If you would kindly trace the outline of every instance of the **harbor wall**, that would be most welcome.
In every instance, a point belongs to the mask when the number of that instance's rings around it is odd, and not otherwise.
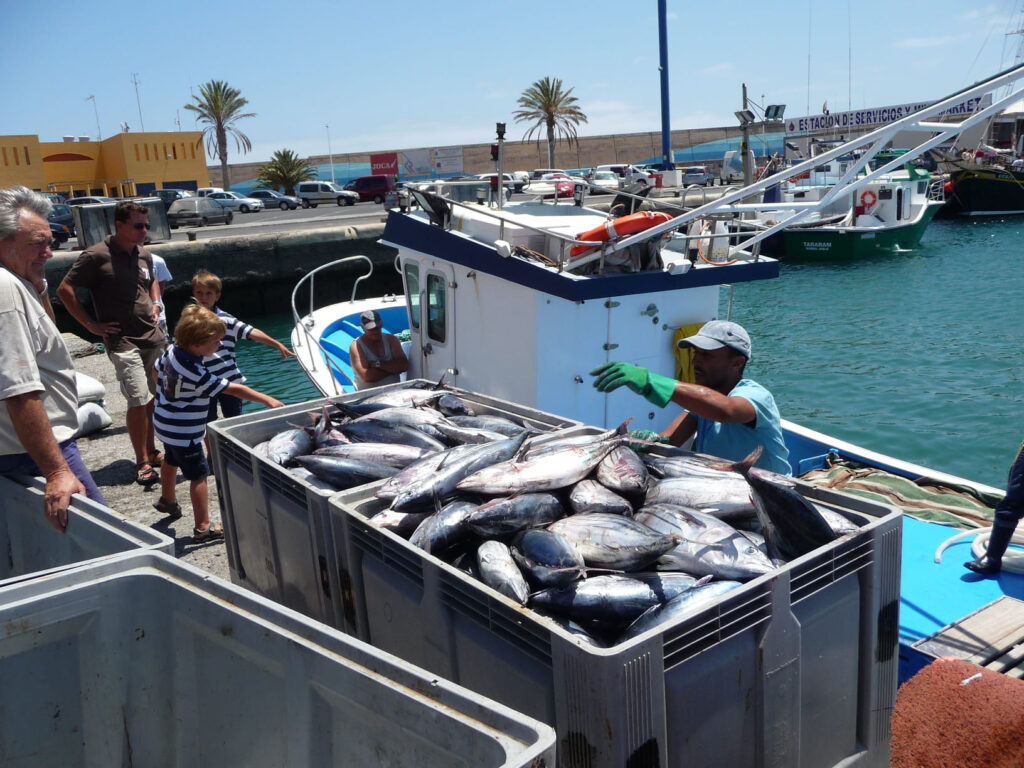
[[[223,282],[224,306],[242,317],[281,313],[290,308],[293,289],[300,278],[318,266],[348,256],[365,255],[374,263],[373,276],[359,285],[359,297],[402,291],[401,279],[393,264],[397,251],[379,243],[384,227],[382,223],[335,227],[311,230],[222,237],[210,240],[153,244],[151,250],[165,259],[173,277],[165,290],[165,306],[172,323],[191,298],[191,277],[201,268],[219,275]],[[316,282],[316,298],[319,305],[350,296],[355,279],[367,269],[365,261],[333,270]],[[46,274],[59,329],[89,338],[87,332],[70,316],[56,297],[56,287],[77,258],[77,254],[54,256],[47,264]],[[307,305],[309,294],[306,290],[302,303]]]

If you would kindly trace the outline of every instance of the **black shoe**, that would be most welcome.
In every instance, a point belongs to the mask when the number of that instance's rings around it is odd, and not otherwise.
[[[1001,570],[1001,558],[992,558],[985,556],[982,558],[964,563],[964,567],[973,572],[984,576],[997,575]]]
[[[976,560],[965,563],[966,568],[977,574],[989,576],[1000,573],[1002,556],[1005,552],[1014,533],[1014,528],[999,526],[994,526],[990,534],[985,556]]]

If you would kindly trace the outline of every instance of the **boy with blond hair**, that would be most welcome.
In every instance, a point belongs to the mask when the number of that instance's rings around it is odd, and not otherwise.
[[[198,304],[215,313],[224,323],[226,332],[217,350],[202,361],[205,367],[215,376],[236,383],[244,383],[246,379],[237,366],[235,346],[239,340],[248,339],[270,346],[278,350],[282,358],[295,357],[294,353],[282,343],[258,329],[241,321],[221,309],[218,305],[222,292],[222,281],[218,276],[206,270],[200,270],[192,277],[193,297]],[[218,418],[217,407],[218,402],[225,418],[242,414],[242,401],[228,393],[222,393],[210,400],[208,422]]]
[[[193,541],[200,542],[223,538],[223,527],[212,525],[209,518],[207,477],[209,468],[204,449],[207,415],[211,400],[222,392],[271,407],[282,407],[282,402],[245,386],[216,376],[205,367],[203,360],[217,350],[226,332],[225,323],[209,309],[196,305],[189,305],[183,311],[175,329],[174,343],[167,348],[156,364],[157,384],[154,426],[157,435],[164,444],[164,459],[160,469],[161,497],[154,507],[173,521],[183,516],[176,498],[177,468],[191,482],[189,491],[194,517]]]

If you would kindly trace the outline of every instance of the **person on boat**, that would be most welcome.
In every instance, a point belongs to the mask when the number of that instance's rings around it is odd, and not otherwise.
[[[741,325],[727,321],[712,321],[705,324],[697,334],[678,341],[679,348],[693,348],[695,383],[681,382],[626,362],[608,362],[589,372],[596,377],[594,385],[600,392],[610,392],[625,385],[660,408],[672,401],[686,410],[660,435],[649,430],[638,430],[631,434],[638,439],[680,445],[696,434],[694,450],[733,461],[740,461],[760,445],[763,452],[755,465],[780,474],[790,475],[789,454],[782,435],[780,414],[772,395],[764,386],[744,377],[745,366],[751,357],[751,339]]]
[[[1024,157],[1018,155],[1012,162],[1011,167],[1013,171],[1017,172],[1021,172],[1024,168]]]
[[[349,354],[354,377],[355,386],[358,390],[399,382],[401,374],[408,370],[409,363],[400,343],[394,335],[384,333],[380,314],[372,309],[361,313],[360,322],[363,333],[350,344]]]
[[[1024,443],[1022,443],[1010,468],[1005,496],[995,507],[993,525],[985,555],[979,559],[970,561],[964,564],[967,569],[982,575],[996,575],[1002,570],[1002,559],[1019,522],[1024,516]]]

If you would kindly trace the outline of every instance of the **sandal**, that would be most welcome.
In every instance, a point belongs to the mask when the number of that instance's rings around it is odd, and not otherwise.
[[[136,480],[139,484],[147,486],[159,481],[159,475],[152,467],[150,461],[144,461],[137,464],[137,475]]]
[[[157,502],[153,506],[158,512],[166,516],[171,521],[182,518],[182,511],[178,503],[169,501],[161,496]]]
[[[162,465],[163,461],[164,455],[161,451],[157,450],[154,453],[150,454],[149,460],[149,464],[154,468],[158,468]]]
[[[197,528],[193,528],[193,542],[204,542],[224,538],[224,533],[223,528],[219,525],[215,525],[211,523],[210,527],[204,531]]]

